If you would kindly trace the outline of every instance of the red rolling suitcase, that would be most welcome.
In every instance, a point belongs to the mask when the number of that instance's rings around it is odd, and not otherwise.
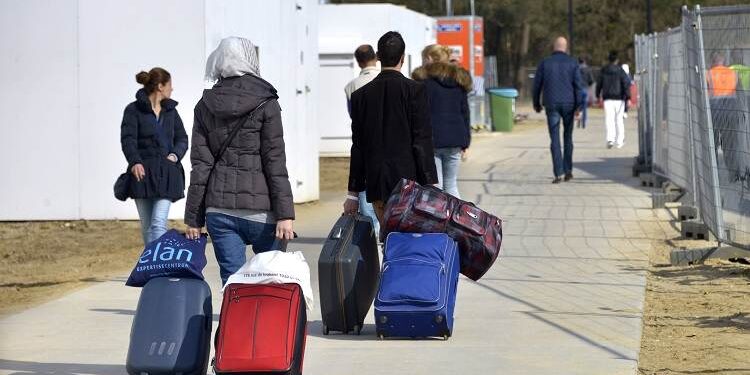
[[[302,373],[306,334],[307,319],[303,294],[299,284],[231,284],[225,287],[218,331],[215,344],[216,354],[214,361],[215,374],[273,374],[296,375]]]

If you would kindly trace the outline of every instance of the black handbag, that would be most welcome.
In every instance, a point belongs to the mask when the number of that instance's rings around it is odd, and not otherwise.
[[[129,196],[130,191],[131,173],[127,171],[121,174],[117,179],[114,185],[114,194],[115,198],[121,201],[126,201]]]

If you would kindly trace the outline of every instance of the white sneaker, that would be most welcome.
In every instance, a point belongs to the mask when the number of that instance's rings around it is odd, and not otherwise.
[[[624,146],[624,142],[620,144],[618,144],[615,146],[619,149],[620,149]]]
[[[614,146],[614,142],[609,141],[606,146],[609,150],[610,149]]]

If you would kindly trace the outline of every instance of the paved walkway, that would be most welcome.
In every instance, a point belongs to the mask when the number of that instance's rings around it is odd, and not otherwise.
[[[463,196],[506,219],[503,257],[483,279],[476,283],[462,277],[459,286],[454,335],[450,340],[375,340],[372,313],[360,336],[322,335],[319,309],[311,314],[305,364],[305,374],[635,374],[637,367],[648,252],[653,242],[673,233],[667,218],[650,209],[650,194],[638,186],[638,181],[631,177],[630,166],[637,149],[633,120],[628,120],[628,146],[619,150],[605,150],[600,116],[593,115],[589,130],[576,130],[575,180],[552,186],[546,127],[504,135],[477,137],[472,150],[472,160],[462,166],[460,187]],[[123,374],[130,327],[139,290],[123,286],[124,278],[114,278],[0,321],[0,374]],[[304,251],[316,279],[317,256],[324,237],[340,211],[340,194],[325,196],[320,204],[299,207],[297,231],[303,236],[291,249]],[[214,309],[217,320],[220,306],[217,264],[210,258],[206,273],[214,292]]]

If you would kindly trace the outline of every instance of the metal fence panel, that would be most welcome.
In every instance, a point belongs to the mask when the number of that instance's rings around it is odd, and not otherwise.
[[[685,56],[682,29],[678,28],[650,36],[652,51],[646,51],[651,62],[646,62],[651,68],[648,78],[647,86],[650,90],[648,112],[648,116],[653,137],[652,172],[666,178],[684,190],[686,195],[681,202],[694,205],[693,193],[694,189],[691,150],[691,141],[688,120],[687,86],[685,82]]]
[[[750,250],[750,6],[715,7],[702,9],[697,5],[693,11],[683,6],[682,27],[658,34],[635,36],[635,43],[637,72],[636,76],[641,104],[638,115],[639,137],[639,161],[651,166],[654,173],[665,177],[685,190],[688,195],[682,202],[698,206],[700,217],[719,241]]]
[[[670,71],[667,84],[666,102],[668,143],[670,147],[667,164],[668,178],[676,184],[686,190],[690,195],[689,202],[693,204],[692,193],[694,188],[693,177],[692,159],[690,155],[692,148],[687,113],[688,102],[687,95],[687,85],[685,79],[685,60],[683,34],[681,29],[676,29],[667,38],[668,59],[664,59]]]
[[[635,80],[638,90],[639,97],[638,102],[640,107],[638,113],[639,141],[639,150],[638,161],[645,165],[652,165],[652,138],[651,125],[652,121],[651,100],[652,95],[651,74],[652,69],[651,62],[651,57],[653,53],[652,42],[652,36],[642,35],[636,37],[636,73]]]
[[[714,183],[718,185],[720,200],[713,202],[723,219],[719,236],[723,241],[744,247],[750,247],[750,162],[750,112],[748,108],[750,85],[750,6],[740,7],[719,7],[704,9],[697,8],[698,24],[703,43],[703,65],[706,87],[706,96],[708,123],[713,126],[712,155],[716,160]]]
[[[695,174],[697,187],[697,199],[701,218],[718,239],[723,239],[722,220],[720,206],[721,202],[718,192],[718,176],[714,133],[707,90],[706,72],[704,56],[704,44],[702,39],[700,17],[694,12],[684,10],[683,15],[683,25],[686,47],[687,66],[689,70],[688,79],[690,122],[693,129],[694,143]]]

